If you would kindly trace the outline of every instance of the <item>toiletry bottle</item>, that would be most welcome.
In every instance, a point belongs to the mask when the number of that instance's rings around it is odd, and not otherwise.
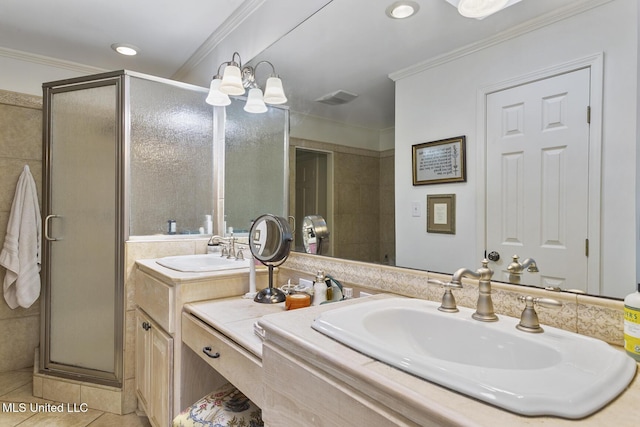
[[[212,215],[205,215],[205,233],[208,234],[212,234]]]
[[[640,362],[640,282],[637,288],[637,292],[628,295],[624,300],[624,339],[625,349],[627,353],[636,360]]]
[[[254,259],[252,255],[248,255],[250,264],[249,265],[250,269],[249,276],[249,292],[244,295],[244,298],[253,299],[257,295],[256,286],[256,263],[260,261]]]
[[[327,300],[327,289],[326,278],[323,271],[318,271],[315,279],[313,285],[314,290],[313,301],[313,305],[315,306],[319,305]]]

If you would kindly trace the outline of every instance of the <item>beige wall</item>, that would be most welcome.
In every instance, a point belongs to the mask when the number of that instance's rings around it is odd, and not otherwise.
[[[8,220],[18,179],[25,164],[29,166],[38,188],[38,193],[40,204],[42,199],[42,101],[39,97],[0,90],[0,244],[4,242]],[[34,359],[34,351],[39,342],[40,322],[40,301],[38,300],[29,309],[19,308],[10,310],[3,297],[0,303],[0,372],[32,366]],[[0,266],[0,277],[4,280],[6,270]]]
[[[329,224],[333,246],[333,256],[353,260],[381,263],[391,263],[395,260],[394,169],[394,157],[393,150],[379,151],[355,148],[295,138],[290,138],[290,212],[294,212],[295,202],[295,147],[321,150],[331,152],[333,156],[333,224]]]

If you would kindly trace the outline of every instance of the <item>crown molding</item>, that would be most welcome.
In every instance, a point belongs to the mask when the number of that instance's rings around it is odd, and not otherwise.
[[[72,71],[83,75],[101,73],[107,71],[107,70],[100,68],[85,65],[69,61],[49,57],[17,50],[0,47],[0,57],[15,59],[21,61],[29,62],[45,66]]]
[[[470,44],[441,55],[437,56],[408,67],[389,74],[388,77],[394,81],[397,81],[427,70],[461,58],[474,53],[528,33],[603,5],[615,0],[589,0],[582,3],[564,6],[518,25],[488,38]]]
[[[227,37],[249,16],[259,8],[266,0],[247,0],[237,9],[231,14],[227,20],[210,35],[207,39],[172,76],[172,79],[180,80],[186,76],[197,66]]]

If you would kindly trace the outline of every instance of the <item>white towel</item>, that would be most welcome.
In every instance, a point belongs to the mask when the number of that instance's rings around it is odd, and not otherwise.
[[[41,219],[35,183],[29,169],[28,165],[25,165],[18,181],[10,215],[4,243],[0,256],[0,264],[7,269],[4,280],[4,298],[11,309],[19,307],[29,308],[38,298],[40,294],[41,284],[39,275],[41,259]]]

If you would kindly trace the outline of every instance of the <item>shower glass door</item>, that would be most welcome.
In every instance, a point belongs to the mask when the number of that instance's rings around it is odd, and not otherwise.
[[[44,370],[65,375],[90,377],[109,384],[119,384],[121,380],[121,334],[116,331],[121,328],[122,284],[121,246],[122,239],[120,175],[121,162],[119,106],[121,78],[112,78],[94,82],[47,88],[45,94],[47,121],[45,151],[45,190],[44,204],[45,228],[43,273],[45,298],[44,314],[49,322],[43,322],[45,340],[41,364]]]

